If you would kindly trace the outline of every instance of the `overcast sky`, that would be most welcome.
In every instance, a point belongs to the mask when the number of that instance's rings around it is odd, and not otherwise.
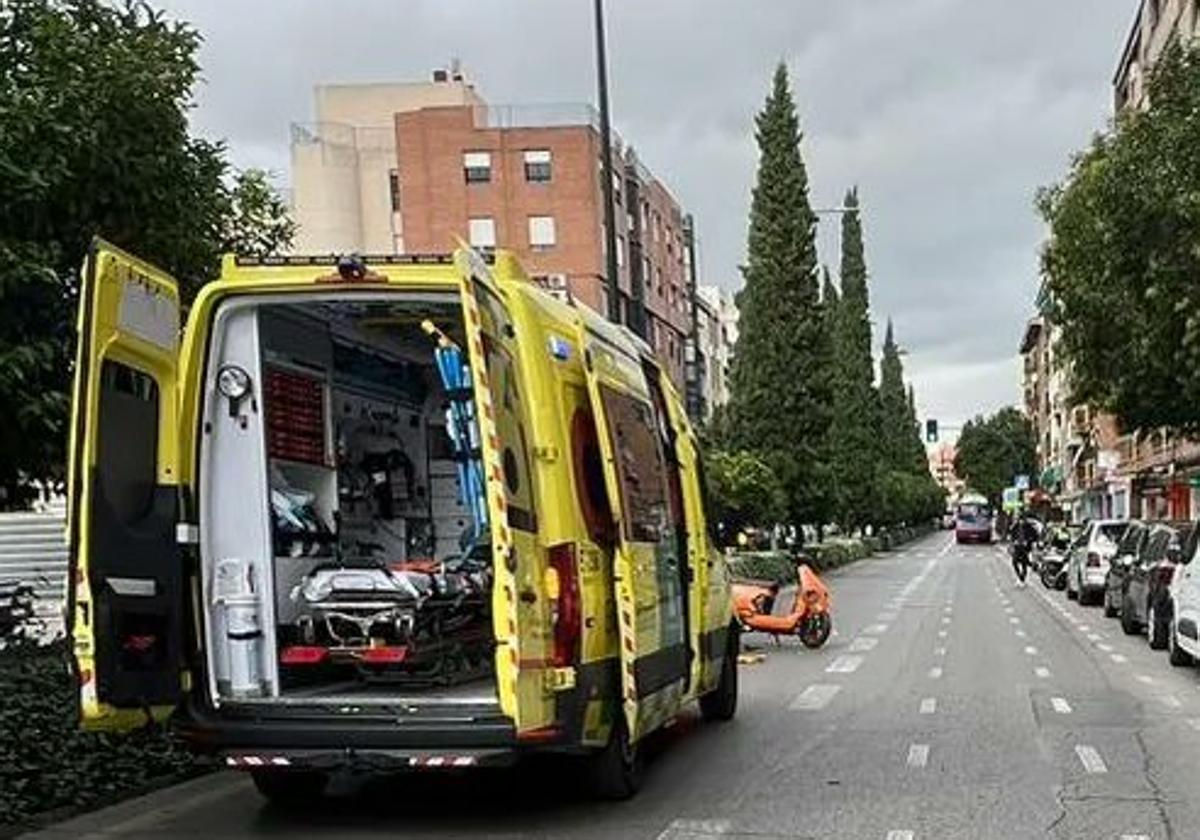
[[[1137,0],[608,0],[611,94],[615,126],[695,216],[701,241],[702,280],[733,290],[740,286],[747,214],[757,155],[751,127],[778,59],[788,62],[800,110],[814,206],[835,206],[848,185],[860,185],[878,343],[885,318],[893,317],[923,414],[950,424],[1018,399],[1017,344],[1037,286],[1037,248],[1044,231],[1031,206],[1036,188],[1061,176],[1072,152],[1104,125],[1111,111],[1111,78]],[[572,0],[169,0],[167,10],[196,24],[206,38],[201,58],[205,80],[194,121],[198,132],[227,139],[236,164],[268,167],[288,179],[288,123],[311,119],[311,88],[321,82],[418,80],[456,55],[491,104],[592,101],[594,93],[591,2]],[[837,264],[837,220],[821,222],[822,259]]]

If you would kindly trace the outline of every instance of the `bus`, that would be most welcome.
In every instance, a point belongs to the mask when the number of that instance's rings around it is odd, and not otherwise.
[[[986,497],[979,494],[969,493],[961,498],[955,508],[955,537],[957,545],[970,542],[991,543],[993,534],[993,511]]]

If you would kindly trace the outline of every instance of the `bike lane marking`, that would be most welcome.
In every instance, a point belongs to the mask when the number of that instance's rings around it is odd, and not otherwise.
[[[1109,772],[1107,766],[1098,751],[1093,746],[1080,744],[1075,747],[1076,754],[1087,773],[1092,774],[1100,774]]]
[[[864,657],[853,655],[840,655],[824,670],[828,673],[852,673],[858,669],[864,660]]]
[[[797,711],[816,711],[825,708],[842,689],[840,685],[824,684],[815,684],[810,686],[794,698],[789,705],[789,709]]]

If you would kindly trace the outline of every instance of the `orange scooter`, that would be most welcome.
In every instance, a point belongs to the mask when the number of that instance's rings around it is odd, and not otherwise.
[[[791,610],[784,615],[773,615],[773,609],[782,584],[778,582],[750,581],[735,581],[732,585],[735,612],[743,630],[769,633],[778,644],[780,635],[796,635],[807,648],[814,649],[821,647],[827,640],[832,630],[831,599],[829,591],[814,571],[804,561],[797,564],[798,584]]]

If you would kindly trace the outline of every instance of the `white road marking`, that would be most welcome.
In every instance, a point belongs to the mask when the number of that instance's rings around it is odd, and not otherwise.
[[[852,641],[848,648],[849,652],[866,652],[872,650],[877,646],[879,639],[874,637],[858,637]]]
[[[1087,773],[1094,774],[1107,773],[1108,769],[1102,758],[1098,752],[1094,747],[1087,745],[1076,745],[1075,751],[1084,768]]]
[[[1034,672],[1037,677],[1044,679],[1050,677],[1050,673],[1049,669],[1045,667],[1039,666],[1034,669]]]
[[[1026,632],[1020,629],[1016,629],[1014,632],[1017,637],[1022,638],[1026,638]]]
[[[1024,648],[1024,652],[1028,655],[1035,656],[1038,654],[1037,648],[1032,646],[1027,646]]]
[[[1098,642],[1104,637],[1099,634],[1095,633],[1091,633],[1087,635],[1088,641]]]
[[[808,687],[795,698],[788,707],[792,710],[803,711],[813,711],[822,709],[841,691],[842,687],[838,685],[822,684],[816,684]]]
[[[1168,706],[1170,708],[1175,708],[1177,709],[1182,707],[1182,703],[1179,698],[1173,695],[1166,695],[1160,698],[1164,705]]]
[[[1118,664],[1122,664],[1128,661],[1124,655],[1118,653],[1114,653],[1109,656],[1113,662]]]
[[[907,759],[907,765],[911,768],[922,768],[926,766],[928,760],[930,747],[926,744],[912,744],[909,749]]]
[[[1137,681],[1146,684],[1150,684],[1154,683],[1154,679],[1147,675],[1137,675],[1136,677]]]
[[[1192,718],[1188,720],[1189,726],[1195,730],[1200,731],[1200,718]]]
[[[947,647],[938,647],[934,649],[934,656],[945,656],[947,653]]]
[[[857,670],[864,660],[864,656],[843,655],[838,657],[824,670],[828,673],[852,673]]]
[[[1005,609],[1005,613],[1011,614],[1015,612],[1015,608],[1011,606],[1007,606]]]
[[[1082,625],[1082,624],[1078,626],[1079,631],[1086,633],[1090,631],[1090,627],[1087,625]]]
[[[1150,840],[1150,836],[1145,834],[1125,834],[1121,836],[1121,840]]]
[[[1013,616],[1009,618],[1009,622],[1013,624],[1020,624],[1020,620],[1017,616]]]
[[[1107,653],[1111,653],[1113,650],[1113,646],[1103,643],[1097,643],[1096,647],[1100,650]]]
[[[942,676],[944,670],[940,667],[936,666],[929,669],[928,675],[930,679],[940,679]]]
[[[1063,714],[1069,714],[1072,712],[1072,708],[1065,698],[1057,697],[1051,697],[1051,704],[1056,713]]]
[[[930,715],[935,713],[937,703],[936,698],[929,697],[931,698],[925,698],[921,701],[919,713],[923,715]]]
[[[941,620],[942,625],[943,624],[950,624],[951,622],[951,618],[947,616],[943,616]]]
[[[886,840],[914,840],[915,836],[914,832],[910,830],[890,830],[886,836]]]
[[[679,819],[672,821],[669,827],[657,836],[657,840],[702,840],[706,838],[723,836],[729,833],[732,827],[731,821],[725,820],[700,820]]]
[[[863,634],[872,635],[883,635],[887,630],[889,625],[883,624],[874,624],[866,627],[861,631]]]

